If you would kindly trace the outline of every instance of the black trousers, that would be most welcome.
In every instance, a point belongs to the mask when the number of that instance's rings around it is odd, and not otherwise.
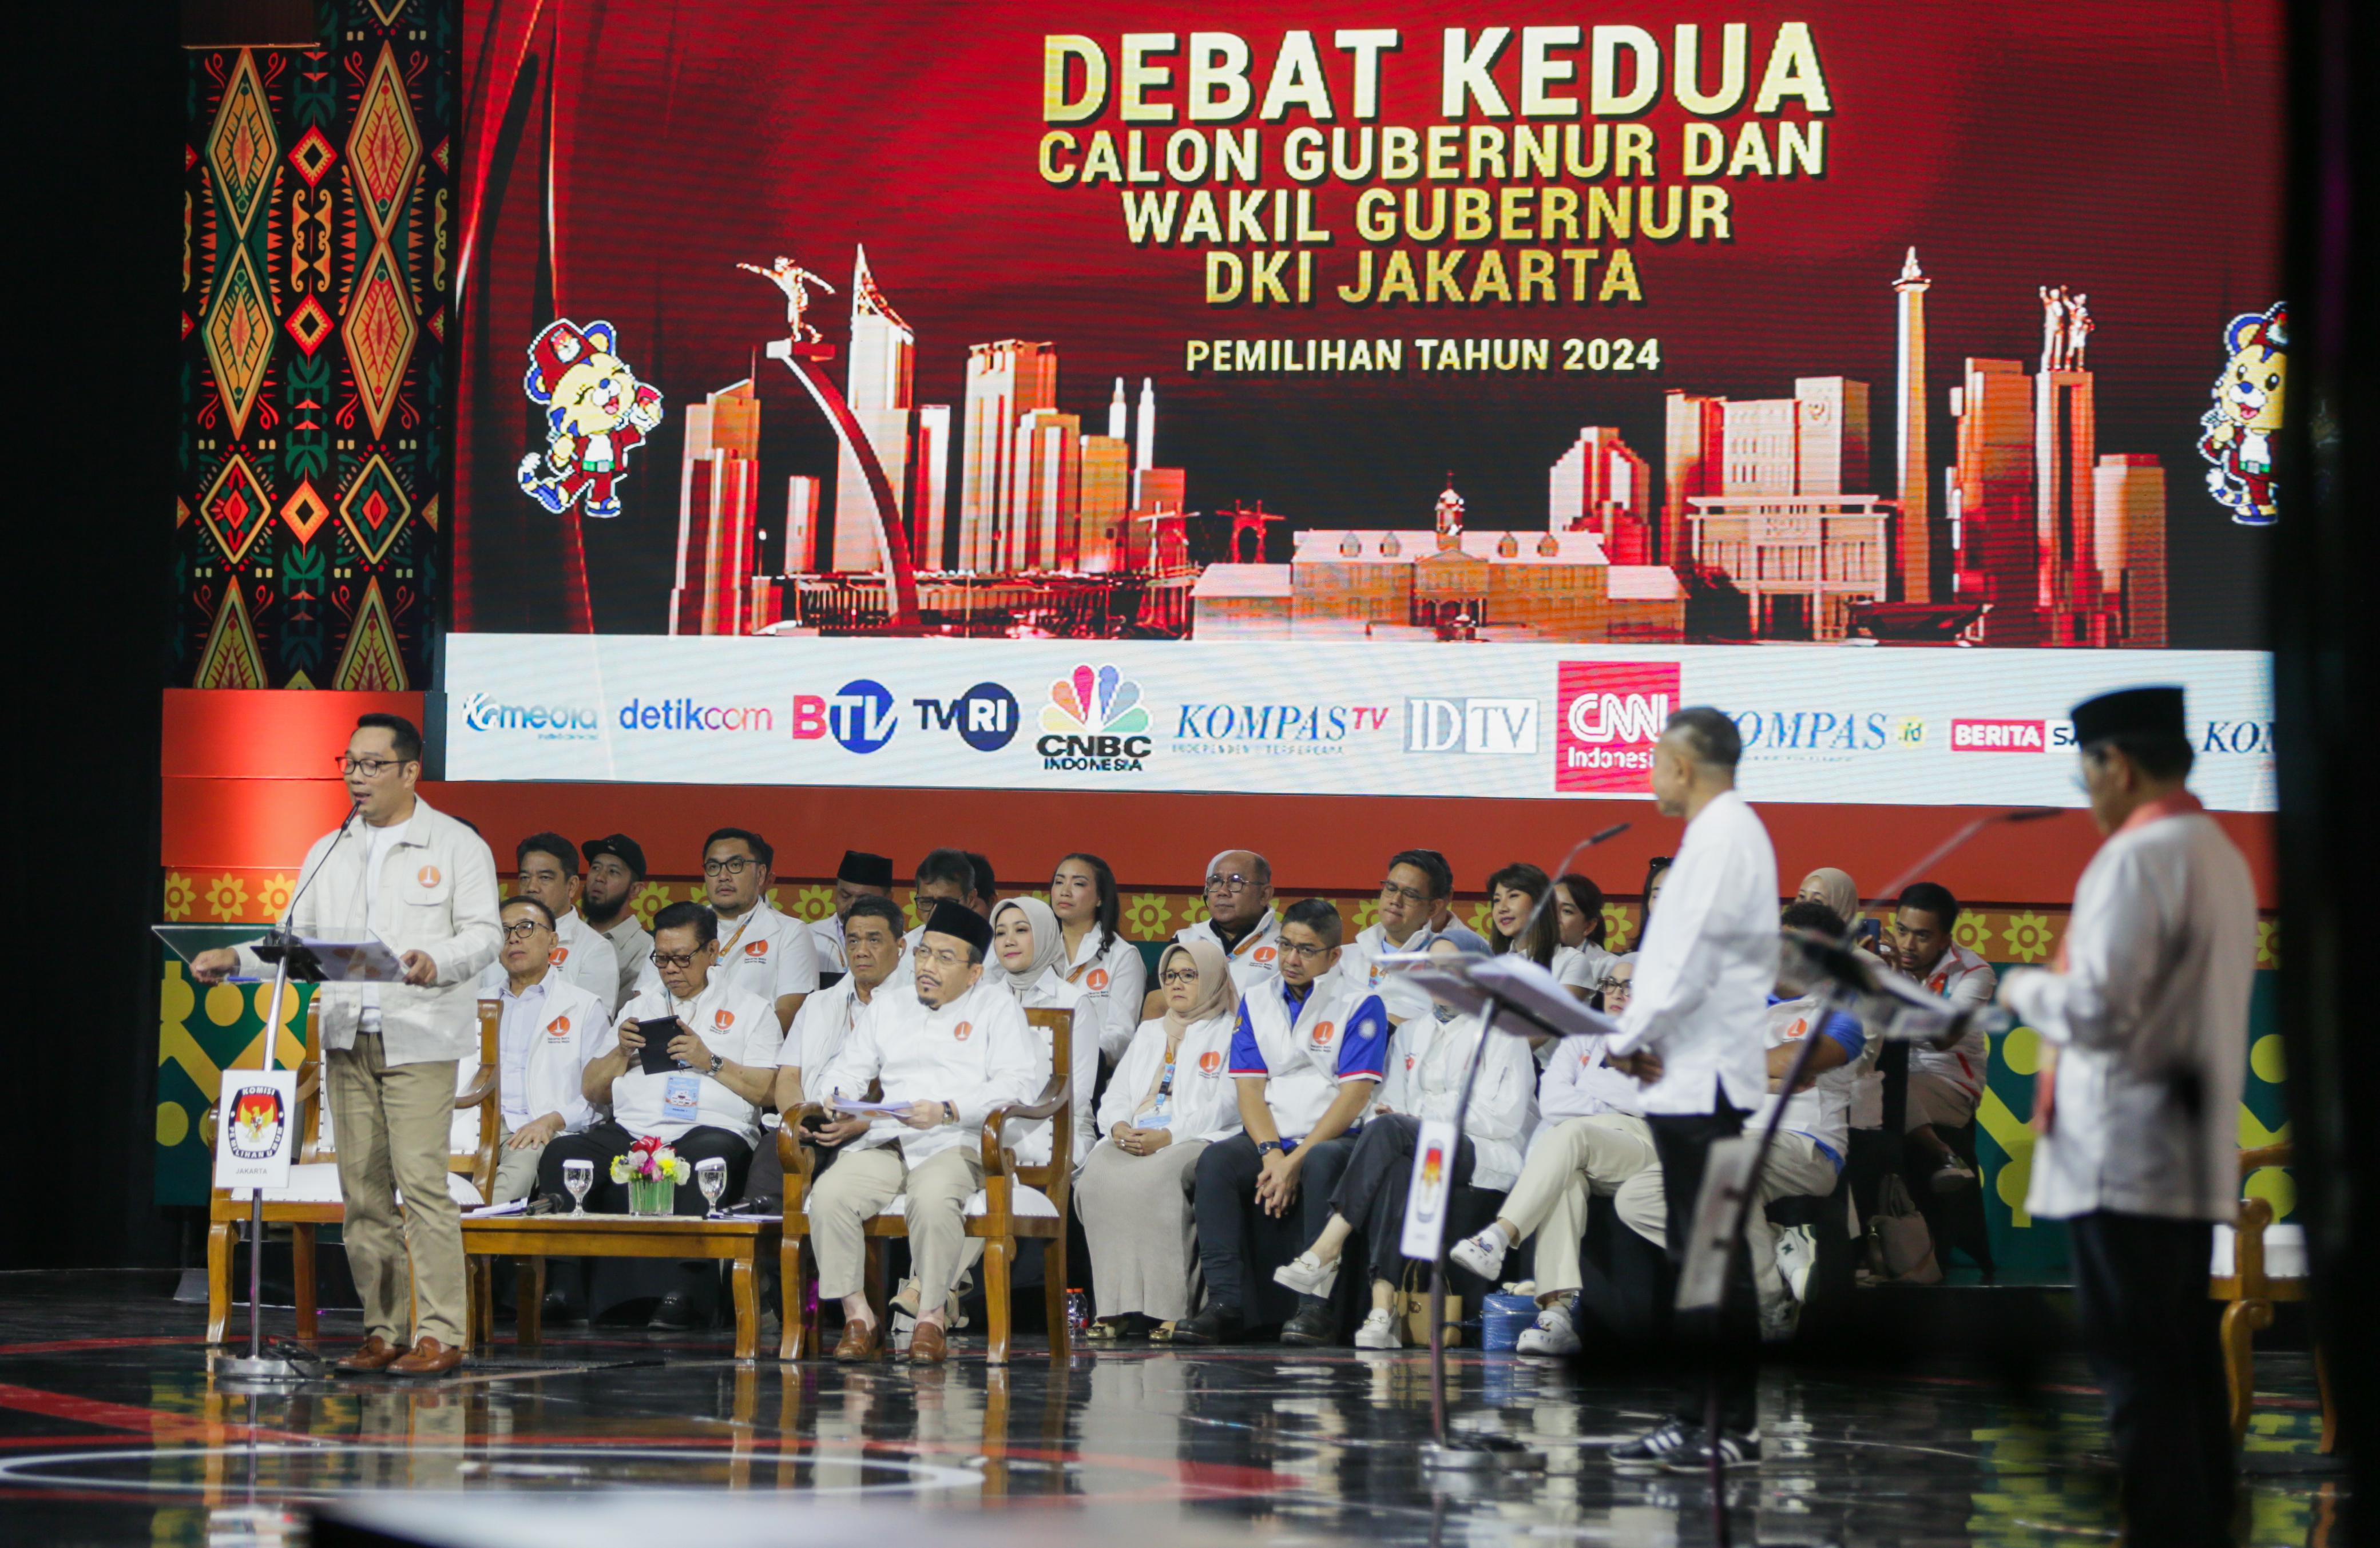
[[[637,1136],[615,1121],[606,1120],[578,1133],[559,1135],[548,1144],[539,1164],[540,1190],[566,1211],[573,1203],[563,1179],[562,1164],[572,1159],[589,1160],[594,1164],[595,1180],[585,1200],[586,1208],[599,1213],[626,1213],[626,1185],[611,1181],[610,1161],[629,1152]],[[722,1197],[722,1206],[741,1196],[754,1150],[738,1133],[710,1126],[697,1126],[671,1142],[673,1150],[691,1167],[706,1158],[720,1157],[727,1163],[726,1189]],[[692,1175],[674,1191],[673,1214],[699,1216],[709,1208]]]
[[[1729,1430],[1750,1431],[1755,1427],[1759,1326],[1748,1254],[1740,1242],[1729,1264],[1722,1316],[1705,1310],[1678,1316],[1677,1335],[1697,1349],[1703,1381],[1680,1395],[1674,1416],[1691,1427],[1706,1422],[1709,1382],[1718,1384],[1721,1425]],[[1667,1215],[1665,1250],[1673,1271],[1682,1270],[1711,1143],[1742,1133],[1745,1115],[1715,1092],[1716,1111],[1705,1115],[1648,1115],[1646,1120],[1663,1175]]]
[[[1298,1197],[1281,1216],[1271,1216],[1257,1204],[1253,1193],[1262,1167],[1255,1143],[1244,1132],[1208,1146],[1196,1166],[1193,1203],[1208,1303],[1234,1312],[1250,1326],[1284,1321],[1295,1311],[1295,1294],[1273,1282],[1272,1271],[1291,1261],[1318,1236],[1330,1216],[1331,1197],[1349,1164],[1360,1134],[1342,1135],[1309,1147],[1301,1167]]]
[[[1364,1240],[1374,1281],[1400,1282],[1405,1263],[1401,1247],[1405,1206],[1421,1124],[1420,1119],[1400,1114],[1375,1118],[1363,1128],[1330,1202],[1330,1211],[1347,1219]],[[1458,1191],[1468,1186],[1475,1157],[1472,1142],[1467,1136],[1459,1143],[1449,1189],[1450,1209]]]
[[[2218,1344],[2219,1305],[2206,1295],[2213,1229],[2209,1224],[2098,1211],[2069,1221],[2078,1313],[2088,1357],[2103,1387],[2113,1449],[2119,1467],[2128,1542],[2178,1545],[2230,1544],[2236,1465],[2229,1429],[2228,1392]]]

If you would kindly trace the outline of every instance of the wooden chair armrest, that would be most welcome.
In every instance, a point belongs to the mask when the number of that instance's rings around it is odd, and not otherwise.
[[[1006,1175],[1008,1168],[1001,1138],[1005,1123],[1014,1120],[1030,1121],[1052,1118],[1067,1107],[1070,1093],[1070,1076],[1056,1074],[1034,1104],[996,1109],[984,1119],[981,1134],[982,1157],[987,1176]],[[1058,1146],[1068,1146],[1071,1136],[1055,1136]]]
[[[2293,1142],[2285,1140],[2275,1143],[2252,1149],[2241,1150],[2239,1154],[2240,1172],[2243,1178],[2260,1168],[2291,1164]]]
[[[2260,1197],[2242,1201],[2235,1227],[2233,1275],[2242,1299],[2262,1299],[2268,1294],[2265,1265],[2265,1235],[2274,1217],[2271,1203]]]
[[[815,1147],[800,1143],[795,1134],[806,1119],[825,1117],[825,1110],[821,1103],[803,1103],[793,1111],[783,1115],[777,1134],[778,1153],[784,1177],[783,1209],[790,1214],[802,1208],[816,1174],[817,1157]]]
[[[310,1064],[296,1088],[296,1098],[300,1105],[309,1102],[322,1093],[322,1069],[318,1062]]]
[[[481,1105],[496,1092],[499,1073],[495,1067],[482,1064],[480,1068],[473,1083],[455,1097],[455,1105],[457,1109]]]

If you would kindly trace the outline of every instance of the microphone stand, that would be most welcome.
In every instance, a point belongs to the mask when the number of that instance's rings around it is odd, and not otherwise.
[[[1437,1248],[1433,1257],[1427,1314],[1429,1327],[1431,1439],[1422,1450],[1424,1467],[1455,1471],[1498,1468],[1518,1470],[1543,1469],[1544,1456],[1508,1436],[1489,1434],[1453,1437],[1447,1426],[1444,1312],[1449,1247],[1442,1206]],[[1506,1002],[1491,996],[1483,1008],[1481,1030],[1468,1058],[1453,1119],[1454,1143],[1447,1159],[1450,1177],[1448,1204],[1454,1194],[1451,1179],[1479,1069]],[[1572,847],[1549,877],[1549,885],[1513,939],[1533,940],[1536,927],[1551,901],[1553,888],[1579,854],[1625,832],[1632,825],[1624,821],[1590,835]],[[1421,1156],[1416,1154],[1412,1188],[1422,1187]],[[1561,1034],[1522,1013],[1533,1031]]]
[[[320,980],[321,969],[289,927],[298,901],[322,869],[361,808],[359,800],[352,804],[313,869],[302,877],[278,924],[259,941],[259,955],[271,954],[276,967],[262,1040],[262,1070],[270,1074],[275,1067],[275,1047],[285,996],[296,966],[303,981]],[[237,1381],[272,1383],[302,1380],[313,1374],[290,1359],[264,1355],[261,1327],[261,1260],[264,1239],[263,1188],[253,1187],[248,1231],[250,1324],[248,1353],[244,1356],[220,1355],[214,1364],[218,1373]],[[229,1115],[221,1115],[219,1122],[229,1121]]]
[[[1744,1250],[1749,1219],[1758,1199],[1760,1176],[1791,1098],[1806,1077],[1827,1020],[1849,1001],[1843,977],[1830,973],[1811,1032],[1804,1038],[1777,1093],[1777,1098],[1754,1146],[1751,1162],[1722,1241],[1723,1253],[1718,1277],[1718,1300],[1709,1308],[1715,1340],[1723,1323],[1731,1277],[1728,1270],[1737,1253]],[[1722,1402],[1719,1363],[1714,1359],[1708,1370],[1705,1423],[1714,1540],[1722,1548],[1730,1542],[1724,1491],[1724,1466],[1718,1446]],[[1912,880],[1990,827],[2058,816],[2062,808],[2034,807],[1985,816],[1970,821],[1900,875],[1880,896],[1895,899]],[[1847,923],[1846,934],[1833,944],[1848,953],[1854,944]],[[1712,1176],[1706,1167],[1706,1187]]]

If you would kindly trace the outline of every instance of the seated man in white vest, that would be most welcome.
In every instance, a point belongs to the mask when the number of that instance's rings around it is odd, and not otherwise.
[[[1379,997],[1335,974],[1343,921],[1329,901],[1308,898],[1282,913],[1278,929],[1280,971],[1245,992],[1229,1057],[1245,1131],[1209,1145],[1197,1161],[1193,1200],[1208,1300],[1206,1307],[1175,1328],[1174,1342],[1205,1345],[1235,1341],[1252,1325],[1292,1321],[1301,1303],[1267,1307],[1259,1298],[1280,1302],[1272,1274],[1322,1233],[1330,1216],[1330,1197],[1354,1151],[1354,1137],[1385,1075],[1391,1027]]]
[[[648,873],[642,848],[625,834],[614,833],[602,838],[588,840],[581,847],[585,862],[585,877],[579,906],[585,919],[613,949],[620,974],[614,1010],[651,985],[645,978],[650,972],[651,936],[632,903]]]
[[[867,895],[857,898],[839,923],[837,942],[847,964],[846,976],[806,998],[780,1050],[773,1101],[780,1113],[791,1113],[811,1099],[807,1093],[815,1077],[839,1055],[858,1020],[895,976],[905,954],[903,910],[887,896]],[[853,1134],[864,1131],[867,1125],[859,1122]],[[833,1155],[830,1148],[820,1161]]]
[[[1203,884],[1203,899],[1207,915],[1177,932],[1174,939],[1185,943],[1201,938],[1220,949],[1235,984],[1243,995],[1254,993],[1257,986],[1275,978],[1280,971],[1280,918],[1273,907],[1276,896],[1271,869],[1266,857],[1253,850],[1232,849],[1217,853],[1208,864]],[[1153,986],[1143,998],[1142,1020],[1160,1018],[1165,1010],[1161,993]]]
[[[854,905],[863,898],[890,899],[893,879],[893,865],[888,857],[859,851],[846,851],[837,869],[832,914],[809,923],[812,944],[821,979],[829,973],[840,974],[849,971],[844,943],[844,924]]]
[[[553,921],[555,937],[553,964],[563,977],[595,995],[603,1004],[607,1022],[618,1006],[622,974],[613,947],[607,937],[580,917],[577,910],[582,893],[577,846],[555,833],[541,832],[522,840],[516,847],[516,879],[514,896],[534,898],[545,907]],[[501,961],[489,967],[480,982],[480,998],[495,998],[502,990],[506,974]],[[639,990],[655,983],[650,962],[642,964]]]
[[[804,996],[819,987],[818,961],[808,923],[777,912],[769,901],[769,889],[772,883],[773,847],[756,831],[724,827],[709,835],[703,850],[704,895],[718,921],[719,939],[716,972],[741,989],[771,1004],[780,1039],[791,1023]]]
[[[541,899],[525,894],[506,900],[500,913],[504,936],[497,962],[502,974],[498,1094],[504,1131],[491,1203],[504,1203],[528,1198],[536,1189],[543,1151],[558,1136],[585,1130],[593,1117],[580,1082],[585,1052],[597,1045],[610,1027],[610,1012],[599,996],[566,977],[554,959],[554,916]]]
[[[984,960],[992,937],[989,922],[960,902],[937,902],[915,949],[909,993],[889,992],[873,998],[833,1059],[808,1082],[817,1097],[836,1109],[863,1101],[872,1082],[894,1112],[880,1115],[846,1114],[846,1119],[812,1138],[844,1150],[811,1191],[808,1212],[821,1299],[840,1300],[846,1323],[833,1357],[844,1361],[869,1361],[880,1356],[880,1330],[863,1292],[864,1226],[905,1194],[908,1238],[922,1308],[909,1348],[912,1363],[937,1364],[947,1357],[946,1300],[962,1266],[967,1203],[984,1186],[979,1134],[987,1117],[1000,1109],[1034,1103],[1049,1082],[1050,1059],[1006,986],[985,981]],[[864,1131],[848,1120],[867,1116]]]
[[[1378,960],[1390,954],[1427,951],[1439,938],[1454,938],[1434,923],[1436,912],[1452,894],[1452,871],[1441,854],[1429,849],[1402,851],[1390,857],[1379,893],[1377,918],[1342,947],[1336,973],[1353,986],[1380,994],[1394,1023],[1431,1015],[1433,1007],[1427,996],[1413,986],[1402,974],[1381,966]]]
[[[738,988],[716,969],[720,947],[717,918],[703,905],[683,901],[661,910],[652,922],[661,988],[638,995],[620,1014],[611,1048],[589,1060],[582,1073],[582,1092],[589,1104],[611,1108],[611,1119],[549,1143],[540,1168],[540,1191],[565,1205],[570,1202],[561,1168],[568,1159],[589,1159],[596,1168],[588,1208],[625,1213],[625,1185],[611,1180],[610,1163],[648,1135],[664,1141],[691,1167],[713,1156],[726,1163],[726,1200],[739,1195],[759,1132],[759,1107],[771,1094],[781,1037],[772,1005]],[[710,1264],[691,1264],[686,1285],[664,1295],[650,1325],[670,1332],[691,1327],[716,1292]],[[674,1213],[698,1215],[709,1208],[691,1175],[674,1192]],[[648,1073],[642,1061],[647,1043],[665,1037],[668,1067]]]
[[[1764,1338],[1790,1338],[1798,1314],[1797,1288],[1788,1285],[1778,1260],[1778,1230],[1768,1220],[1765,1206],[1777,1198],[1833,1195],[1849,1149],[1850,1105],[1859,1075],[1872,1059],[1872,1046],[1856,1018],[1841,1010],[1828,1012],[1820,1023],[1821,992],[1787,998],[1781,986],[1770,996],[1767,1059],[1769,1094],[1744,1120],[1742,1134],[1754,1137],[1764,1131],[1779,1101],[1785,1104],[1782,1122],[1763,1165],[1745,1233]],[[1618,1190],[1613,1203],[1620,1220],[1656,1245],[1666,1245],[1666,1197],[1661,1168],[1657,1165],[1637,1173]],[[1781,914],[1782,926],[1840,939],[1849,926],[1824,903],[1803,901],[1788,905]],[[1802,1085],[1790,1094],[1779,1090],[1805,1037],[1819,1036]]]
[[[1939,1131],[1971,1126],[1982,1096],[1988,1062],[1988,1039],[1980,1026],[1973,1026],[1948,1046],[1916,1044],[1910,1049],[1904,1132],[1936,1192],[1949,1192],[1976,1183],[1976,1174],[1952,1149]],[[1997,994],[1997,972],[1976,953],[1953,939],[1961,907],[1952,893],[1938,884],[1920,881],[1904,889],[1897,901],[1894,918],[1885,938],[1888,960],[1931,992],[1962,1008],[1989,1005]]]

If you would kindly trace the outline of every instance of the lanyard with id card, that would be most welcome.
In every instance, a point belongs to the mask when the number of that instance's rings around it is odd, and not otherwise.
[[[667,1076],[662,1105],[668,1119],[691,1123],[698,1121],[701,1076],[690,1073],[680,1073]]]
[[[1159,1087],[1147,1111],[1142,1115],[1136,1126],[1147,1129],[1170,1128],[1172,1112],[1172,1089],[1176,1067],[1174,1062],[1169,1060],[1163,1068]]]

